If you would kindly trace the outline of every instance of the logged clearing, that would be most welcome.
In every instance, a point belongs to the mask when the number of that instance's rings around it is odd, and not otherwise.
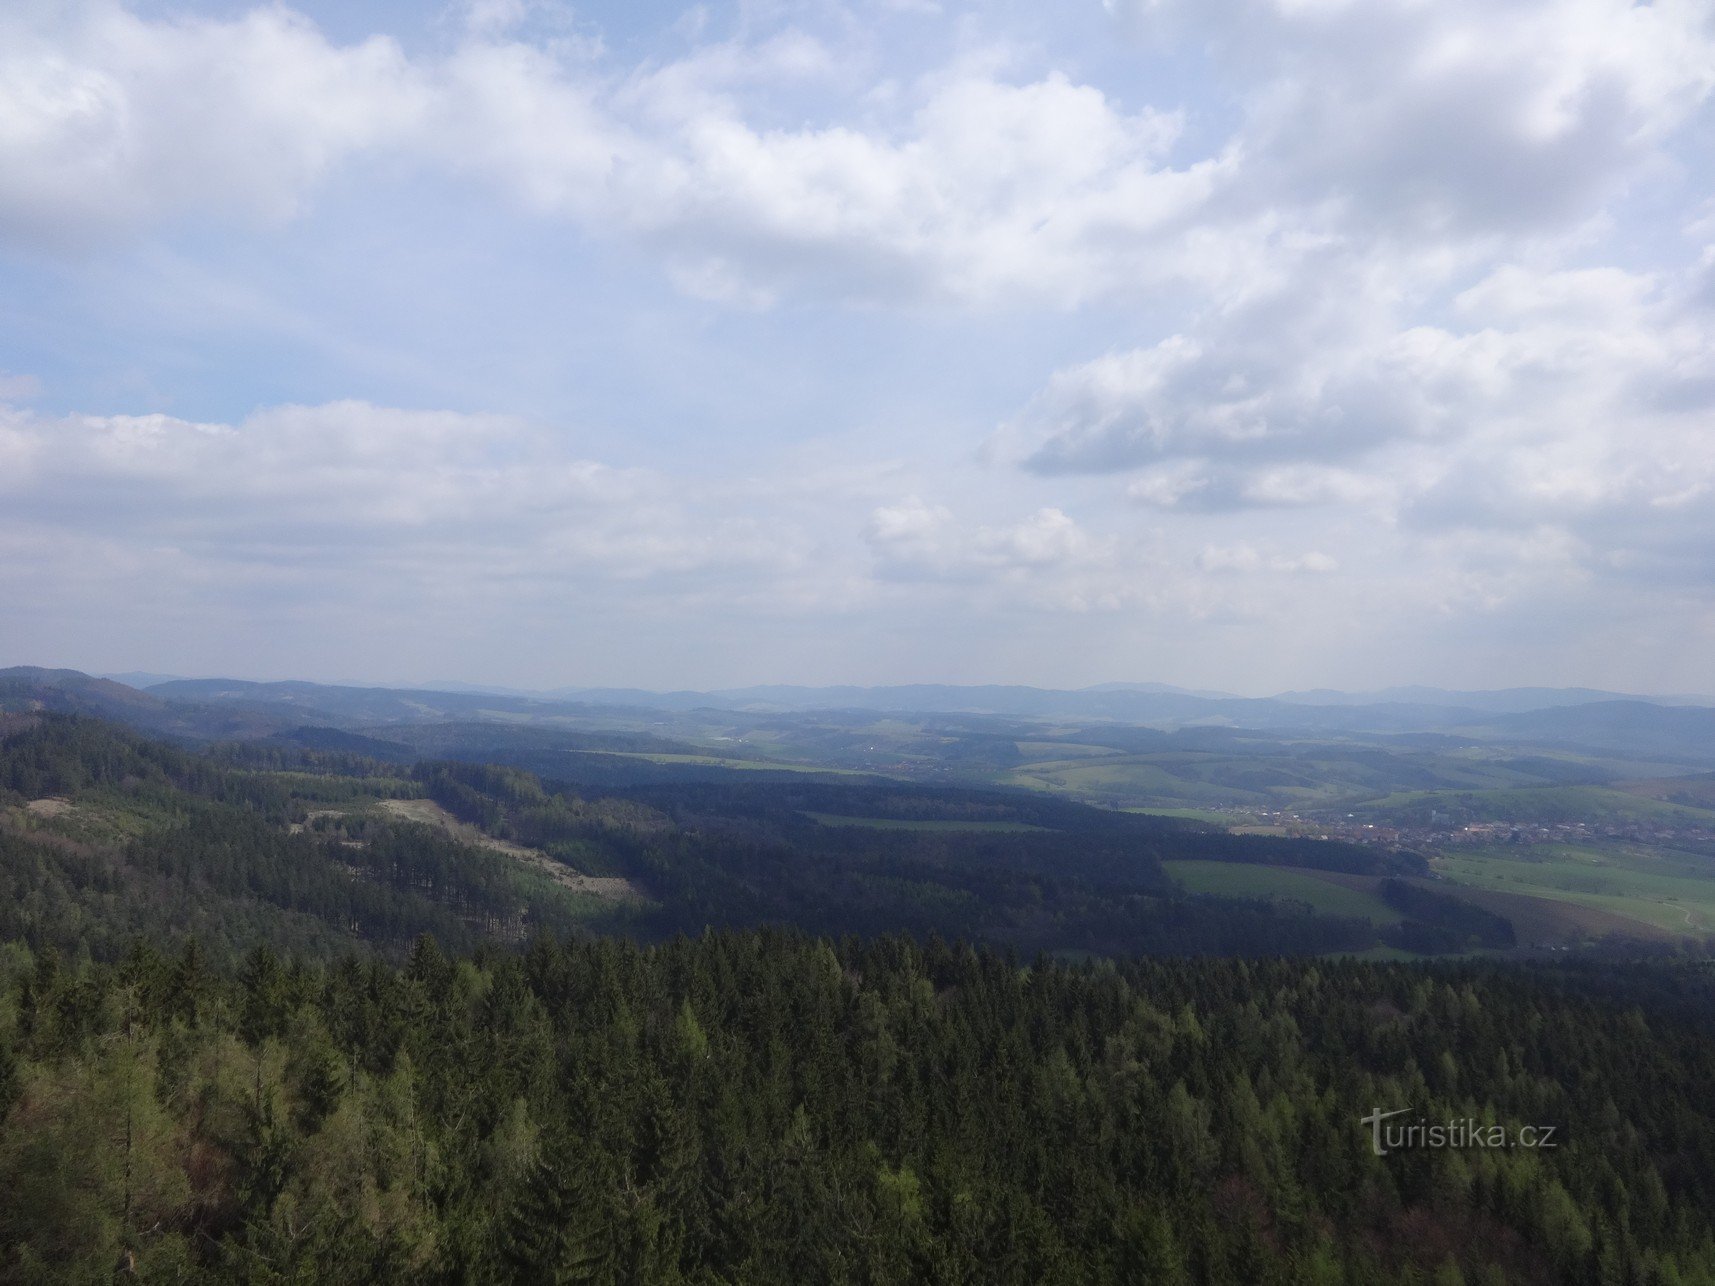
[[[342,809],[332,808],[310,810],[306,815],[306,821],[301,823],[297,822],[288,823],[288,832],[294,834],[304,833],[318,818],[330,816],[341,816],[346,815],[346,810]]]
[[[29,814],[47,818],[55,818],[63,816],[73,811],[75,806],[67,799],[55,797],[51,797],[29,801],[24,807]]]
[[[576,871],[543,852],[490,836],[475,827],[456,818],[436,802],[424,799],[390,799],[381,801],[381,807],[401,819],[437,827],[463,843],[502,853],[543,873],[569,891],[610,900],[643,900],[643,893],[623,877],[587,875]]]

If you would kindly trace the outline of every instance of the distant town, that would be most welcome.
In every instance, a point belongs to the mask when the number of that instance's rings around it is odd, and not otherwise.
[[[1231,828],[1242,833],[1266,833],[1410,849],[1441,849],[1459,847],[1486,847],[1503,844],[1522,845],[1628,842],[1670,847],[1693,848],[1715,845],[1715,827],[1690,825],[1671,826],[1621,819],[1610,822],[1571,821],[1546,823],[1433,821],[1422,825],[1398,826],[1364,822],[1350,816],[1342,818],[1302,814],[1288,810],[1233,809],[1219,809],[1241,819]]]

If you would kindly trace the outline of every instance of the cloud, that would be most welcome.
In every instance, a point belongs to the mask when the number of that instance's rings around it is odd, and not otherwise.
[[[430,92],[393,40],[379,35],[346,47],[333,46],[310,22],[285,9],[258,9],[232,21],[144,21],[113,4],[26,7],[0,19],[0,231],[7,240],[65,246],[179,216],[233,215],[269,220],[290,218],[329,169],[366,151],[399,144],[424,118]]]
[[[1291,574],[1327,574],[1338,570],[1338,561],[1321,551],[1310,551],[1297,556],[1265,553],[1245,542],[1234,546],[1210,546],[1201,551],[1197,564],[1204,570],[1217,573],[1248,573],[1269,572]]]
[[[1161,163],[1178,130],[1174,116],[1153,112],[1123,114],[1098,90],[1055,73],[1030,83],[1007,83],[984,73],[960,71],[926,84],[919,107],[897,126],[758,129],[732,103],[699,103],[656,141],[660,151],[627,170],[621,181],[619,218],[667,256],[685,282],[740,282],[771,295],[791,289],[860,300],[940,298],[969,303],[1019,296],[1063,305],[1180,273],[1153,251],[1177,235],[1208,195],[1219,167],[1212,162],[1177,171]]]
[[[1238,86],[1245,119],[1241,134],[1249,175],[1267,201],[1327,202],[1357,226],[1422,234],[1469,236],[1581,221],[1654,156],[1656,149],[1715,89],[1715,22],[1707,5],[1688,0],[1636,5],[1625,0],[1547,0],[1543,2],[1305,3],[1300,0],[1219,0],[1215,3],[1130,6],[1144,27],[1177,26],[1210,40],[1216,62]]]
[[[465,6],[462,38],[449,52],[407,54],[385,35],[342,46],[290,9],[260,8],[234,18],[142,19],[112,0],[27,8],[0,21],[0,235],[63,248],[181,218],[291,219],[333,172],[363,161],[385,173],[453,173],[496,188],[527,209],[651,247],[684,290],[753,307],[796,293],[867,302],[1022,300],[1062,307],[1186,288],[1240,296],[1315,244],[1358,236],[1469,237],[1586,220],[1701,105],[1715,81],[1715,37],[1703,7],[1681,0],[1636,7],[1608,0],[1507,4],[1310,5],[1231,0],[1173,20],[1213,42],[1214,63],[1243,105],[1237,128],[1178,159],[1190,106],[1180,101],[1132,108],[1057,69],[1025,70],[998,39],[916,79],[881,81],[845,51],[783,20],[673,58],[625,66],[594,38],[544,34],[528,20],[544,12],[556,32],[572,20],[550,6],[491,0]],[[781,113],[794,94],[820,94],[829,122]],[[1150,5],[1145,24],[1166,21],[1167,8]]]
[[[1025,458],[1026,467],[1044,474],[1125,470],[1169,461],[1330,462],[1353,458],[1395,439],[1445,433],[1452,417],[1475,397],[1474,371],[1447,352],[1454,338],[1429,328],[1412,328],[1391,334],[1340,333],[1301,322],[1293,334],[1252,334],[1240,319],[1228,318],[1207,339],[1177,334],[1152,346],[1110,354],[1058,372],[1009,428],[1011,437],[1036,444]],[[1193,491],[1193,473],[1157,474]]]
[[[485,604],[510,623],[535,610],[704,622],[742,612],[904,620],[957,650],[977,621],[1086,612],[1183,635],[1184,655],[1202,658],[1196,623],[1231,622],[1235,664],[1264,620],[1320,640],[1405,582],[1433,613],[1514,625],[1549,602],[1567,622],[1635,609],[1653,621],[1706,620],[1715,490],[1715,209],[1701,156],[1715,55],[1706,3],[1602,0],[1226,0],[1108,5],[1144,46],[1078,47],[1078,24],[1020,24],[1009,7],[936,18],[800,5],[689,13],[669,34],[617,22],[613,47],[552,0],[468,0],[412,36],[345,39],[286,7],[205,7],[197,14],[76,0],[0,12],[0,247],[43,339],[17,363],[42,374],[57,407],[246,406],[256,395],[304,401],[204,425],[168,416],[0,411],[0,564],[16,601],[46,602],[57,584],[90,586],[86,620],[103,619],[101,591],[264,605],[385,597]],[[634,460],[693,440],[702,407],[738,477],[629,467],[625,445],[583,450],[564,425],[622,405],[604,442],[642,434]],[[352,394],[532,408],[539,418],[397,409]],[[360,261],[404,201],[420,201],[385,266]],[[638,286],[638,264],[691,297],[776,315],[736,318]],[[781,462],[813,421],[822,434],[819,482]],[[327,334],[337,369],[262,344]],[[53,350],[88,333],[88,388]],[[372,287],[404,263],[424,276],[397,300]],[[0,400],[47,402],[36,384],[0,376]],[[979,468],[972,425],[1006,420]],[[429,356],[415,310],[447,317]],[[770,392],[721,419],[745,379]],[[1132,665],[1133,637],[1115,625],[1111,655]],[[137,317],[168,315],[173,334],[145,336]],[[1092,626],[1043,645],[1068,654]]]
[[[0,402],[21,402],[28,401],[40,395],[42,388],[41,383],[37,377],[27,374],[11,375],[0,370]]]
[[[1161,242],[1179,236],[1222,170],[1217,158],[1178,171],[1162,163],[1180,128],[1173,111],[1123,111],[1096,88],[1056,72],[1012,81],[981,65],[952,67],[908,90],[905,109],[823,126],[770,124],[763,93],[836,75],[836,53],[790,27],[747,43],[708,44],[669,64],[620,69],[586,41],[527,41],[510,33],[526,11],[518,5],[475,5],[463,41],[448,54],[408,56],[387,36],[341,46],[289,9],[259,9],[235,19],[147,20],[98,0],[63,10],[28,10],[0,22],[0,236],[63,251],[181,218],[291,219],[333,171],[366,159],[384,174],[424,170],[473,176],[533,211],[655,247],[673,278],[696,293],[760,304],[793,289],[867,300],[934,298],[971,302],[1015,295],[1067,303],[1183,273]]]
[[[1387,479],[1375,477],[1360,470],[1314,464],[1293,463],[1249,469],[1225,467],[1210,461],[1190,461],[1143,471],[1126,486],[1126,497],[1141,505],[1156,509],[1189,512],[1224,513],[1244,510],[1331,507],[1389,510],[1398,488]]]
[[[0,406],[0,546],[15,554],[0,573],[0,590],[28,597],[56,584],[130,604],[144,588],[188,613],[226,611],[241,603],[272,613],[413,598],[437,612],[462,604],[513,621],[561,600],[635,619],[650,613],[844,614],[912,603],[918,614],[1205,611],[1214,600],[1198,585],[1205,571],[1317,571],[1319,555],[1269,554],[1254,566],[1212,562],[1195,549],[1174,551],[1153,535],[1088,525],[1057,506],[973,519],[914,495],[877,505],[872,497],[888,480],[873,470],[784,471],[770,478],[722,478],[618,467],[579,455],[566,432],[510,416],[393,408],[349,402],[264,408],[235,423],[195,422],[165,415],[53,415]]]
[[[1473,558],[1509,585],[1508,560],[1544,547],[1602,580],[1657,574],[1699,586],[1715,543],[1715,444],[1708,427],[1715,396],[1715,315],[1677,288],[1675,276],[1602,269],[1536,269],[1513,263],[1497,267],[1451,299],[1450,327],[1415,325],[1374,334],[1321,327],[1313,310],[1296,337],[1257,347],[1242,316],[1214,317],[1207,338],[1178,337],[1057,372],[1007,431],[1027,468],[1042,474],[1081,472],[1124,474],[1127,498],[1146,509],[1192,516],[1319,511],[1415,542],[1435,558]],[[1498,534],[1487,544],[1443,541],[1460,532]]]
[[[417,581],[472,584],[496,578],[567,584],[775,574],[793,567],[795,546],[775,524],[757,523],[733,504],[657,474],[579,458],[551,431],[508,417],[394,409],[346,402],[265,409],[234,425],[190,422],[162,415],[44,417],[13,409],[0,416],[0,487],[14,531],[66,532],[132,549],[159,549],[240,576],[253,565],[277,563],[313,568],[317,575],[361,581],[384,572]]]
[[[1059,508],[1046,507],[1012,524],[962,527],[949,509],[910,496],[896,504],[876,507],[863,531],[884,575],[905,579],[973,580],[1008,574],[1055,575],[1083,566],[1111,561],[1115,552],[1111,543],[1093,539]]]
[[[1095,530],[1055,507],[1044,507],[1011,522],[961,522],[950,509],[913,497],[874,509],[864,531],[880,582],[931,610],[945,611],[951,594],[969,611],[1140,612],[1148,616],[1203,617],[1215,612],[1254,609],[1257,580],[1336,571],[1338,562],[1319,550],[1289,553],[1243,545],[1191,547],[1156,534]],[[1218,584],[1236,573],[1250,575],[1243,588]]]

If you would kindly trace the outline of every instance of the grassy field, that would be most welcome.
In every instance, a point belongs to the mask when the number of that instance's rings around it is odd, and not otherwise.
[[[1672,803],[1622,789],[1593,786],[1554,786],[1481,791],[1418,791],[1394,793],[1351,807],[1361,817],[1395,818],[1434,811],[1467,821],[1527,823],[1587,822],[1606,823],[1632,822],[1670,826],[1715,826],[1715,811]]]
[[[1715,774],[1694,774],[1696,775],[1646,779],[1619,783],[1614,788],[1630,794],[1701,809],[1715,810]]]
[[[1325,874],[1302,869],[1207,861],[1164,861],[1163,868],[1190,893],[1273,900],[1288,899],[1306,903],[1321,914],[1366,918],[1377,924],[1396,923],[1403,917],[1367,888],[1325,878]]]
[[[1035,763],[1113,757],[1122,753],[1111,747],[1085,743],[1021,740],[1015,743],[1020,754]]]
[[[994,821],[926,819],[897,819],[847,816],[806,811],[805,815],[826,826],[897,830],[973,832],[977,831],[1000,832],[1041,832],[1051,829],[1026,823],[1000,820]]]
[[[1168,817],[1200,821],[1223,827],[1229,827],[1246,819],[1242,816],[1220,812],[1215,810],[1177,807],[1129,807],[1120,811],[1143,815]]]
[[[1000,784],[1066,793],[1131,807],[1348,807],[1348,801],[1363,800],[1365,808],[1436,807],[1442,798],[1520,795],[1520,800],[1494,799],[1497,810],[1534,803],[1554,809],[1558,815],[1571,810],[1654,817],[1669,806],[1611,790],[1586,800],[1568,795],[1556,801],[1545,791],[1588,789],[1555,787],[1507,762],[1476,753],[1395,752],[1347,745],[1277,743],[1261,753],[1230,753],[1196,750],[1090,755],[1051,743],[1020,741],[1020,748],[1049,750],[1043,758],[1015,766],[998,778]]]
[[[1715,859],[1630,844],[1556,845],[1457,850],[1435,859],[1436,871],[1449,881],[1479,889],[1544,898],[1597,910],[1676,935],[1703,935],[1715,932]]]
[[[1170,770],[1144,756],[1120,756],[1093,760],[1061,759],[1044,761],[1015,767],[1002,778],[1000,784],[1121,802],[1130,805],[1162,804],[1173,807],[1190,807],[1238,802],[1252,804],[1267,802],[1267,796],[1255,791],[1210,784]]]

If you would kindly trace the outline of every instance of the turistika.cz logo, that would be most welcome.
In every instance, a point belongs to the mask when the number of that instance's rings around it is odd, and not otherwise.
[[[1397,1150],[1429,1148],[1551,1148],[1557,1146],[1555,1135],[1558,1127],[1551,1125],[1525,1125],[1512,1130],[1501,1124],[1483,1122],[1468,1118],[1431,1121],[1420,1118],[1411,1122],[1393,1122],[1392,1118],[1400,1117],[1411,1109],[1398,1109],[1385,1112],[1377,1108],[1360,1120],[1370,1128],[1372,1148],[1376,1156],[1383,1156]]]

